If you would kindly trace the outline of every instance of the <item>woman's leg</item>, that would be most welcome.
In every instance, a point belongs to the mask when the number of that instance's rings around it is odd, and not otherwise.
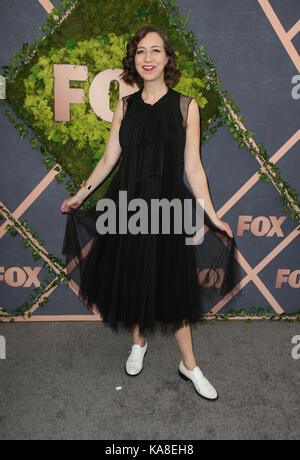
[[[139,331],[139,327],[138,325],[133,328],[133,344],[137,344],[143,347],[145,344],[145,339],[143,335],[140,335]]]
[[[178,344],[181,353],[182,359],[184,365],[187,369],[192,370],[196,367],[196,363],[193,350],[192,337],[190,324],[181,328],[174,333],[174,336]]]

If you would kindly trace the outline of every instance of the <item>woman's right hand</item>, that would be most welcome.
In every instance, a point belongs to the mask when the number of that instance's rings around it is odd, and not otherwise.
[[[61,212],[64,213],[68,213],[72,210],[76,210],[82,203],[83,201],[82,197],[81,199],[78,195],[76,195],[72,197],[64,200],[61,206]]]

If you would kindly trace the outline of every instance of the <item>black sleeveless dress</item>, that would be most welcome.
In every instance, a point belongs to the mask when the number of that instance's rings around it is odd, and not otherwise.
[[[236,241],[214,226],[204,210],[205,237],[200,245],[185,245],[187,234],[184,229],[180,234],[175,232],[172,211],[170,215],[170,231],[164,234],[160,222],[159,233],[151,233],[151,214],[148,215],[148,233],[118,233],[119,220],[118,216],[120,191],[127,193],[127,203],[136,198],[142,198],[149,206],[152,199],[187,199],[192,200],[195,211],[195,196],[184,182],[184,168],[185,128],[190,98],[169,87],[167,93],[152,105],[144,102],[141,95],[142,89],[123,98],[123,118],[119,132],[119,141],[122,149],[120,166],[110,184],[105,196],[116,204],[117,233],[99,234],[95,223],[103,211],[78,209],[68,214],[62,252],[66,255],[67,273],[78,285],[80,297],[88,309],[101,315],[101,319],[117,332],[121,327],[131,331],[134,325],[139,325],[141,334],[154,333],[158,328],[164,334],[173,333],[185,324],[197,324],[204,316],[204,299],[211,290],[222,296],[232,291],[239,281],[240,271],[236,256]],[[127,211],[127,221],[137,212],[138,208],[133,211]]]

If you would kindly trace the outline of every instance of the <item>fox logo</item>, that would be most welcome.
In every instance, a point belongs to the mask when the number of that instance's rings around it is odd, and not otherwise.
[[[290,287],[296,288],[300,288],[300,270],[294,270],[292,273],[290,269],[278,269],[275,284],[275,288],[281,288],[283,283],[288,283]]]
[[[197,269],[198,277],[198,282],[201,286],[206,287],[214,287],[218,288],[222,285],[224,277],[224,271],[221,267],[215,270],[204,269],[200,271],[198,267]]]
[[[14,287],[18,287],[22,286],[25,287],[29,287],[33,284],[36,288],[40,286],[40,282],[38,279],[38,275],[42,267],[36,267],[32,269],[31,267],[25,266],[23,268],[19,267],[11,267],[5,270],[3,266],[0,266],[0,282],[5,281],[9,286]]]
[[[264,217],[266,216],[259,216],[252,220],[252,216],[243,215],[239,216],[237,232],[237,236],[243,236],[245,231],[250,230],[251,233],[256,236],[263,236],[272,237],[275,235],[279,237],[283,237],[284,235],[281,227],[287,216],[282,216],[278,218],[274,216]]]

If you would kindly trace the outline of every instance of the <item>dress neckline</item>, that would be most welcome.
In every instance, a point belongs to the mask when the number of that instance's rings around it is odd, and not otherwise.
[[[143,88],[140,89],[139,92],[140,99],[143,104],[150,107],[155,107],[164,101],[169,93],[170,93],[171,89],[168,85],[168,89],[166,93],[162,96],[153,104],[148,103],[143,100],[142,95]]]

